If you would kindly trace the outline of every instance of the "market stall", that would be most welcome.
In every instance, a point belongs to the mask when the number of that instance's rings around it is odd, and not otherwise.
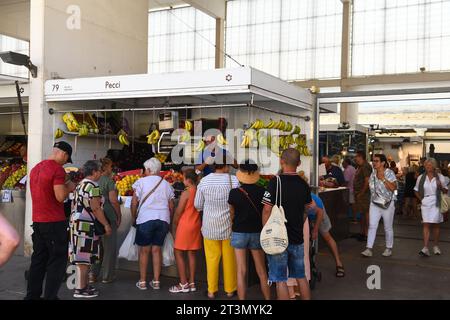
[[[117,184],[121,196],[123,218],[119,233],[119,246],[123,240],[131,224],[129,209],[132,183],[137,178],[135,173],[123,176],[123,172],[140,170],[144,161],[154,155],[163,163],[164,176],[174,184],[178,181],[176,173],[182,167],[193,166],[198,155],[205,147],[204,137],[212,130],[218,144],[232,154],[238,162],[248,157],[260,163],[264,175],[276,174],[279,169],[279,155],[285,148],[294,147],[300,151],[302,160],[301,168],[309,178],[313,170],[314,100],[310,92],[252,68],[245,68],[148,75],[138,75],[46,81],[46,99],[55,134],[54,140],[63,139],[74,145],[73,161],[75,166],[80,166],[87,160],[100,158],[108,154],[114,161],[118,175]],[[137,270],[138,264],[120,260],[121,267]],[[166,273],[172,274],[174,270],[169,268]]]
[[[23,128],[21,114],[18,102],[16,86],[11,84],[0,85],[0,191],[0,211],[16,229],[23,240],[25,220],[25,192],[27,168],[26,164],[27,160],[27,135]],[[20,84],[19,89],[22,99],[24,117],[28,112],[28,84]],[[23,242],[22,240],[17,253],[23,254]]]

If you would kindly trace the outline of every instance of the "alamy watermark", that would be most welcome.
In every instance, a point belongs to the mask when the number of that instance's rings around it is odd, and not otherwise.
[[[377,265],[371,265],[367,267],[367,269],[366,273],[370,275],[367,279],[366,284],[368,289],[371,290],[381,290],[381,268]]]

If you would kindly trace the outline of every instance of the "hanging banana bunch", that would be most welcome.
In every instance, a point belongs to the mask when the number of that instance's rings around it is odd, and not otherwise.
[[[78,133],[79,131],[78,135],[81,137],[86,136],[88,136],[89,132],[89,130],[87,126],[88,125],[83,125],[79,128]]]
[[[158,142],[160,138],[160,132],[158,130],[154,130],[151,134],[147,136],[147,143],[151,145],[158,143]]]
[[[220,134],[217,136],[217,140],[219,144],[220,145],[224,146],[228,144],[228,143],[225,138],[224,138],[222,134]]]
[[[202,140],[200,140],[200,141],[197,145],[194,150],[196,152],[202,152],[205,148],[206,146],[204,141]]]
[[[61,129],[58,128],[55,133],[55,139],[59,139],[63,137],[64,133]]]
[[[187,120],[185,122],[185,130],[189,132],[192,130],[193,126],[192,122]]]
[[[259,119],[257,119],[250,127],[249,129],[259,130],[264,128],[265,126],[263,121]]]

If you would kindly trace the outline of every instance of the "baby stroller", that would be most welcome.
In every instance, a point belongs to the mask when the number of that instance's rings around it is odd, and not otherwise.
[[[310,237],[309,246],[309,260],[310,278],[309,282],[311,291],[312,290],[314,290],[317,282],[320,282],[322,278],[322,275],[316,264],[316,258],[318,251],[318,239],[314,240],[313,241]],[[309,233],[311,234],[313,229],[315,217],[311,216],[308,216],[309,226]]]

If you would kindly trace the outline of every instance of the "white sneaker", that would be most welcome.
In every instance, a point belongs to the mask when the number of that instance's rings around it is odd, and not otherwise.
[[[390,257],[392,254],[392,249],[388,248],[386,248],[384,252],[383,251],[382,256],[386,257]]]
[[[419,255],[429,257],[430,255],[429,249],[426,247],[424,247],[419,253]]]
[[[441,252],[438,246],[434,246],[433,249],[433,253],[436,255],[441,255]]]
[[[361,251],[361,255],[365,256],[366,257],[372,257],[373,253],[372,254],[372,249],[367,248],[367,249],[362,252]]]

